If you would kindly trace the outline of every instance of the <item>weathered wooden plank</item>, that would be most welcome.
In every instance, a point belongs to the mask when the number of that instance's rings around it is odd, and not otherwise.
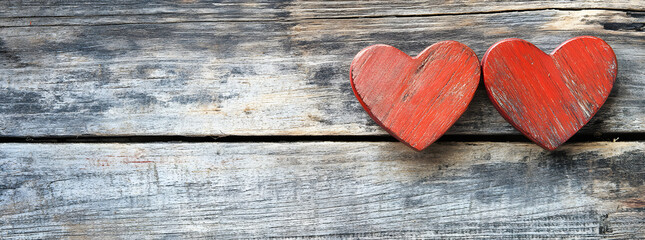
[[[269,1],[196,1],[192,0],[182,1],[113,1],[109,2],[93,0],[87,1],[44,1],[40,0],[26,1],[0,1],[0,18],[5,18],[4,26],[26,26],[30,24],[39,25],[64,24],[119,24],[135,22],[217,21],[283,21],[326,18],[341,18],[436,15],[479,13],[490,13],[508,11],[525,11],[551,9],[570,10],[591,9],[637,11],[645,10],[643,4],[637,1],[622,0],[612,1],[597,0],[587,1],[561,1],[557,0],[535,1],[473,1],[465,0],[449,1],[427,0],[397,1],[286,1],[281,0]]]
[[[348,78],[349,65],[353,57],[360,49],[375,43],[389,44],[413,55],[435,42],[450,39],[469,45],[480,57],[492,43],[507,37],[525,38],[548,52],[567,39],[580,35],[595,35],[607,41],[616,51],[619,66],[617,82],[606,104],[582,132],[591,133],[645,132],[644,86],[645,66],[645,34],[642,29],[645,14],[603,10],[566,11],[546,10],[539,11],[396,18],[392,17],[357,19],[308,19],[277,21],[190,21],[175,23],[157,23],[90,25],[87,19],[79,17],[57,18],[80,22],[78,26],[5,27],[0,30],[0,134],[5,136],[96,135],[330,135],[338,134],[351,135],[385,134],[363,111],[351,91]],[[480,88],[465,114],[447,134],[513,134],[517,133],[493,108]],[[0,18],[0,26],[4,24],[14,18]],[[102,17],[88,17],[100,21]]]
[[[3,239],[69,237],[212,237],[221,238],[254,237],[382,238],[403,237],[528,238],[583,238],[616,237],[630,239],[645,237],[645,198],[645,142],[590,143],[566,145],[552,153],[530,143],[437,143],[419,154],[400,143],[327,142],[323,143],[212,143],[104,144],[0,144],[0,235]]]

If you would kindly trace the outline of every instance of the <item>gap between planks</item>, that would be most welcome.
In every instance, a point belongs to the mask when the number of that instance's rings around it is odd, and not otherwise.
[[[253,135],[199,136],[159,135],[126,135],[120,136],[116,135],[114,136],[71,136],[37,137],[22,136],[10,137],[0,137],[0,143],[144,143],[167,142],[227,142],[232,143],[241,142],[263,142],[267,143],[278,142],[398,142],[395,138],[389,135],[263,135],[251,136]],[[575,135],[566,143],[603,142],[632,142],[645,141],[645,133],[633,132],[629,133],[582,134]],[[531,142],[524,135],[477,135],[453,134],[443,136],[436,142]]]

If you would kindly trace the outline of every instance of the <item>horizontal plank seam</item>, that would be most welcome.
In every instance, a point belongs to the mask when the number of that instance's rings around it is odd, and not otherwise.
[[[166,142],[257,142],[269,143],[273,142],[277,143],[282,142],[397,142],[397,140],[389,135],[224,135],[202,136],[157,135],[116,135],[114,136],[62,136],[40,137],[18,136],[14,137],[10,136],[0,137],[0,143],[143,143]],[[531,141],[522,135],[504,134],[497,135],[493,134],[481,135],[460,134],[449,134],[440,138],[437,142],[529,142]],[[645,141],[645,132],[631,132],[627,133],[577,134],[566,142],[580,142],[617,141],[623,142],[638,141]]]
[[[482,15],[506,13],[521,12],[546,11],[552,10],[561,11],[573,11],[596,10],[630,12],[645,12],[645,9],[600,8],[533,8],[529,9],[512,9],[504,10],[482,11],[446,13],[410,14],[395,14],[373,15],[363,16],[359,15],[349,16],[327,17],[313,17],[291,18],[277,17],[274,19],[240,19],[218,20],[195,20],[159,22],[133,22],[111,23],[81,24],[44,24],[40,25],[36,24],[19,26],[0,25],[0,28],[13,28],[36,27],[55,27],[78,26],[101,26],[124,25],[151,24],[168,24],[191,23],[212,23],[229,22],[233,23],[238,22],[288,22],[312,20],[346,20],[368,18],[408,18],[429,17],[444,16],[467,15]],[[113,15],[91,15],[69,16],[24,16],[0,17],[0,21],[6,19],[41,18],[80,18],[103,17],[123,17],[130,16],[134,17],[162,15],[189,16],[200,16],[215,15],[215,13],[187,14],[180,13],[156,13],[152,14],[135,14]]]

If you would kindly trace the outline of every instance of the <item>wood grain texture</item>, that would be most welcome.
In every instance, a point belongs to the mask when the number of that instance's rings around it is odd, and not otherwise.
[[[0,136],[120,135],[377,135],[386,134],[364,112],[354,97],[347,78],[350,61],[357,52],[367,46],[379,43],[395,46],[410,55],[415,55],[431,43],[452,39],[468,45],[480,56],[494,43],[510,36],[527,39],[548,52],[567,39],[581,35],[594,35],[605,39],[614,49],[618,58],[619,74],[611,95],[597,115],[581,132],[588,133],[645,132],[643,103],[645,67],[645,35],[639,27],[645,20],[643,13],[608,10],[544,10],[513,12],[461,14],[487,4],[486,9],[505,9],[509,6],[546,7],[551,5],[523,3],[476,4],[453,8],[452,15],[358,18],[340,18],[343,11],[357,11],[354,15],[363,16],[376,7],[384,14],[403,13],[411,7],[399,2],[391,7],[354,2],[354,10],[343,8],[353,3],[328,3],[339,8],[337,16],[332,10],[310,10],[308,3],[262,4],[234,13],[218,15],[218,8],[207,8],[203,5],[179,4],[158,8],[145,8],[139,4],[102,9],[104,5],[57,5],[51,9],[3,0],[8,5],[0,21],[0,54]],[[495,110],[480,87],[468,109],[446,134],[519,134]],[[243,16],[253,16],[254,11],[268,20],[237,19]],[[613,2],[606,5],[623,4],[625,9],[635,8],[633,2]],[[164,15],[166,11],[181,12],[182,16]],[[562,3],[567,6],[588,5],[584,3]],[[218,19],[203,19],[210,15]],[[18,20],[22,26],[13,27]]]
[[[503,1],[487,0],[481,1],[459,0],[448,1],[436,0],[387,1],[381,0],[366,2],[352,0],[336,1],[309,1],[271,0],[253,1],[245,0],[230,2],[226,1],[200,0],[165,1],[161,0],[145,1],[121,0],[109,3],[99,0],[77,1],[10,0],[0,2],[0,18],[6,18],[5,26],[29,26],[29,19],[33,25],[90,24],[121,24],[147,22],[224,21],[283,21],[313,19],[355,18],[368,17],[395,17],[482,13],[495,13],[511,11],[528,11],[553,9],[566,10],[609,10],[640,11],[644,9],[641,2],[630,0],[619,0],[609,1],[599,0],[577,1],[545,0],[541,1],[520,0],[516,1]]]
[[[0,235],[4,239],[51,238],[177,238],[186,237],[245,238],[289,237],[296,238],[375,238],[384,239],[408,237],[498,238],[609,238],[636,239],[645,237],[645,184],[645,142],[568,144],[551,153],[531,143],[436,143],[426,151],[416,152],[399,143],[329,143],[174,143],[152,144],[0,144]]]
[[[371,118],[393,136],[414,149],[421,150],[427,147],[439,138],[453,125],[466,109],[472,98],[479,82],[481,67],[477,57],[471,49],[461,43],[453,41],[444,41],[433,44],[413,58],[390,45],[374,45],[367,48],[358,53],[352,62],[349,75],[351,86],[358,100]]]
[[[529,42],[519,39],[505,39],[495,44],[488,49],[482,60],[482,68],[486,90],[492,103],[507,121],[530,139],[546,149],[553,150],[570,138],[594,116],[606,100],[613,86],[617,73],[617,64],[616,57],[611,47],[601,39],[590,36],[581,36],[566,41],[550,54],[545,53]]]
[[[234,1],[74,1],[0,0],[0,136],[141,135],[385,135],[356,102],[347,78],[349,65],[356,52],[372,44],[390,44],[413,56],[430,44],[449,39],[463,42],[481,56],[491,44],[511,36],[529,40],[548,52],[567,39],[581,35],[599,36],[611,44],[617,54],[620,74],[606,104],[581,133],[645,133],[644,118],[645,34],[645,9],[640,1],[460,1]],[[400,143],[374,142],[244,143],[66,144],[0,144],[0,239],[69,238],[270,238],[411,238],[415,237],[512,238],[645,238],[643,142],[568,144],[551,153],[529,143],[437,143],[423,152],[414,152]],[[448,134],[518,134],[493,108],[481,87],[475,94],[472,104]]]

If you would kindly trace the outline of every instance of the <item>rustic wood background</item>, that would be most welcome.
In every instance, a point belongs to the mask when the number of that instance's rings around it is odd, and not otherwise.
[[[437,237],[460,238],[645,238],[645,31],[645,0],[540,1],[262,1],[75,1],[9,0],[0,3],[0,239],[69,238],[370,238]],[[619,66],[617,82],[608,100],[595,117],[568,144],[551,153],[526,140],[497,113],[480,87],[468,110],[440,141],[419,154],[393,140],[366,115],[350,89],[348,74],[350,61],[361,48],[378,43],[394,45],[412,56],[438,40],[457,40],[469,46],[481,57],[488,47],[501,39],[518,36],[549,52],[568,38],[587,34],[603,38],[615,49]]]

